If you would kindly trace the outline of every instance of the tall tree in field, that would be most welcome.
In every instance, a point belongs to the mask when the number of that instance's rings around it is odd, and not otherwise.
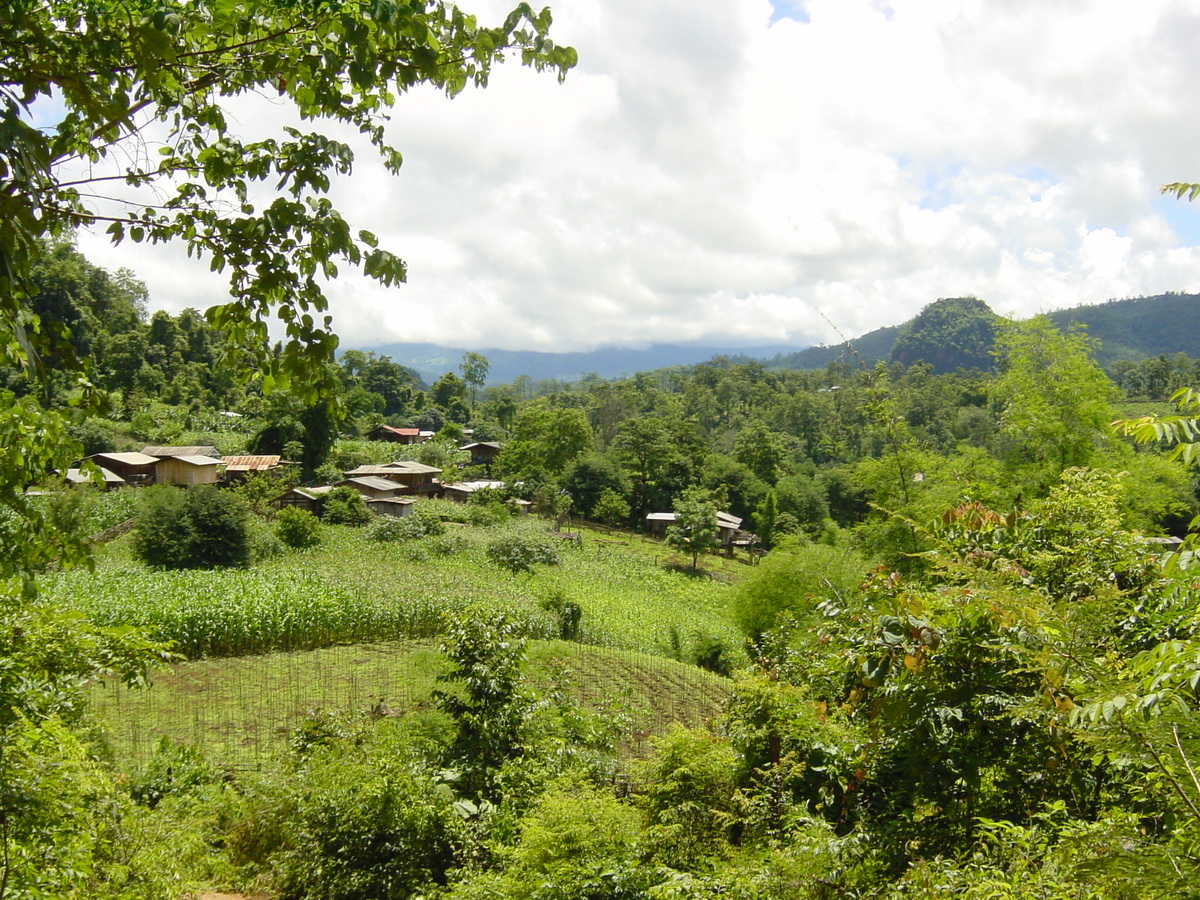
[[[699,554],[717,546],[718,540],[717,515],[717,504],[708,491],[696,486],[685,490],[674,503],[675,524],[667,528],[666,542],[673,548],[692,555],[691,570],[696,572]]]
[[[471,410],[474,415],[476,403],[477,391],[485,385],[490,366],[486,357],[476,352],[465,352],[460,367],[463,379],[470,388],[471,396]]]

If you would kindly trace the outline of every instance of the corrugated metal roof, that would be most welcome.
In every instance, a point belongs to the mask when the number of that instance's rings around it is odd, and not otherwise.
[[[87,459],[107,459],[128,465],[151,465],[157,462],[157,458],[143,453],[133,452],[112,452],[110,453],[97,453],[92,455]]]
[[[455,490],[470,493],[482,489],[499,489],[504,487],[505,483],[501,481],[494,481],[481,480],[477,481],[448,483],[441,486],[446,490]]]
[[[66,472],[65,477],[67,481],[74,483],[91,483],[91,478],[88,474],[84,474],[80,468],[69,468]],[[103,467],[98,467],[104,482],[109,483],[123,484],[125,480],[108,469]]]
[[[442,469],[435,467],[426,465],[410,460],[399,460],[385,465],[389,470],[410,474],[435,474],[440,473]]]
[[[219,457],[221,453],[217,447],[210,445],[203,446],[151,446],[143,448],[142,453],[159,458],[194,456]]]
[[[277,455],[247,455],[245,456],[222,456],[221,459],[230,470],[259,470],[274,467],[280,464],[281,457]]]
[[[404,474],[390,465],[362,465],[346,472],[347,477],[368,476],[380,476]]]
[[[347,478],[342,484],[349,482],[376,490],[384,490],[397,491],[403,489],[402,485],[388,479],[374,476],[361,476],[359,477]]]
[[[222,465],[222,460],[205,455],[182,455],[184,456],[166,457],[168,459],[174,459],[190,465],[199,466]]]
[[[741,524],[743,520],[730,514],[718,511],[716,515],[718,526],[724,528],[738,528]],[[669,513],[664,512],[660,513],[649,513],[646,517],[646,521],[659,521],[674,522],[677,518],[676,514],[672,512]]]

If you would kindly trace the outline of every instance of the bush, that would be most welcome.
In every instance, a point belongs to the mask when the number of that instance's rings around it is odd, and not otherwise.
[[[558,622],[559,637],[564,640],[575,641],[579,640],[582,629],[581,622],[583,615],[583,609],[579,604],[569,598],[560,590],[556,590],[539,602],[540,607],[555,615]]]
[[[276,535],[287,546],[296,549],[302,549],[320,545],[322,537],[320,521],[310,512],[294,507],[286,507],[277,514]]]
[[[323,504],[322,519],[326,524],[337,524],[358,527],[366,525],[371,519],[371,514],[361,494],[349,487],[338,487],[326,494]]]
[[[498,539],[489,544],[486,550],[487,557],[493,562],[506,568],[516,574],[523,572],[533,572],[535,564],[558,565],[560,561],[557,549],[543,541],[516,535],[510,535]]]
[[[416,539],[423,536],[424,532],[419,521],[414,517],[401,517],[387,515],[379,517],[366,528],[365,535],[369,540],[381,542],[398,542]]]
[[[791,543],[772,551],[736,590],[733,606],[734,617],[745,634],[755,640],[774,627],[790,625],[807,618],[823,600],[843,601],[854,596],[867,568],[865,562],[854,552],[822,545]]]
[[[419,512],[405,517],[381,516],[367,528],[367,537],[372,540],[384,542],[392,542],[414,540],[430,536],[441,536],[445,530],[445,524],[435,516]]]
[[[332,753],[314,761],[303,770],[303,778],[293,780],[278,798],[264,798],[295,810],[283,823],[283,845],[271,862],[283,896],[294,898],[341,898],[410,897],[446,880],[446,872],[459,863],[465,834],[461,818],[454,812],[452,795],[425,775],[411,770],[397,759],[362,759],[358,753]]]
[[[134,551],[136,556],[149,566],[169,569],[229,567],[246,565],[251,560],[246,509],[237,499],[210,486],[201,486],[180,490],[166,485],[147,490],[135,529]]]

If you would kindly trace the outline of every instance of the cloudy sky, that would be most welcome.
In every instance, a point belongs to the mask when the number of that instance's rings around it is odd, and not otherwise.
[[[343,277],[328,288],[343,347],[418,340],[465,348],[575,350],[689,340],[718,346],[825,343],[903,321],[939,297],[974,294],[1003,314],[1022,317],[1057,308],[1171,290],[1200,291],[1200,207],[1158,195],[1163,182],[1200,180],[1200,0],[619,0],[552,0],[555,39],[578,49],[580,62],[563,84],[510,62],[495,73],[488,88],[449,99],[421,90],[398,102],[389,133],[406,158],[401,175],[391,178],[363,149],[353,175],[335,185],[334,199],[353,226],[371,229],[409,264],[409,284],[388,290],[356,277]],[[219,302],[223,284],[174,248],[107,247],[102,236],[84,236],[80,249],[104,266],[129,266],[149,284],[155,305],[174,310]],[[462,0],[464,8],[496,21],[507,8],[500,0]],[[244,106],[234,116],[257,122],[283,112]]]

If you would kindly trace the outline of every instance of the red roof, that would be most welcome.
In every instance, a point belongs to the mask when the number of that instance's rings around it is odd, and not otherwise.
[[[385,430],[399,435],[412,437],[419,436],[420,432],[419,428],[402,428],[384,425],[377,427],[377,430]]]

